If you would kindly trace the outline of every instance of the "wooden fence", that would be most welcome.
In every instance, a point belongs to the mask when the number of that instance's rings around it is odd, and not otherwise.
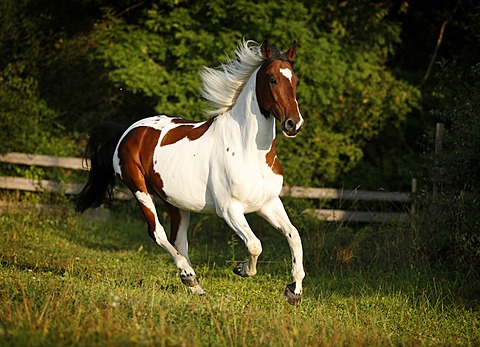
[[[310,209],[305,211],[324,221],[363,222],[408,221],[411,214],[415,213],[415,203],[416,181],[412,179],[412,191],[400,193],[396,192],[376,191],[350,190],[327,188],[283,187],[281,196],[286,197],[310,199],[335,200],[342,202],[349,201],[355,203],[360,201],[380,203],[386,205],[395,203],[401,206],[400,212],[370,211],[360,211],[352,208],[348,210],[326,209]],[[0,156],[0,162],[33,166],[53,167],[74,170],[87,170],[89,163],[85,162],[80,158],[72,157],[59,157],[18,153],[8,153]],[[36,192],[40,191],[57,192],[67,194],[77,194],[81,189],[83,184],[70,184],[47,180],[37,180],[19,177],[10,177],[0,176],[0,189],[29,191]],[[120,191],[115,193],[115,198],[124,199],[129,199],[133,197],[131,193],[126,191]]]

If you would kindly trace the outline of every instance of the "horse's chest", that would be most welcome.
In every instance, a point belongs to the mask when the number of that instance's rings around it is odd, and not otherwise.
[[[283,182],[283,176],[275,174],[266,164],[257,162],[250,165],[244,163],[238,167],[238,170],[232,171],[224,187],[230,198],[239,201],[244,205],[247,212],[252,212],[257,210],[261,207],[268,201],[278,196],[281,190]]]

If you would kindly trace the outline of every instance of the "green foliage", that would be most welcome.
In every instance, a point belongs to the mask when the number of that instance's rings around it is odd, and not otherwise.
[[[224,51],[231,57],[236,45],[242,37],[259,41],[265,38],[283,50],[296,38],[299,48],[295,69],[300,78],[299,95],[300,108],[306,120],[305,129],[297,139],[291,141],[280,138],[278,147],[288,184],[317,185],[332,184],[340,175],[351,171],[363,157],[363,146],[387,128],[400,129],[408,114],[418,107],[419,94],[415,88],[395,77],[387,68],[385,63],[399,42],[400,26],[388,18],[389,7],[372,5],[359,0],[339,3],[328,0],[319,2],[286,0],[261,2],[219,0],[204,2],[190,1],[122,2],[76,0],[69,7],[59,3],[6,0],[3,4],[2,24],[0,65],[7,80],[12,78],[7,65],[24,66],[22,83],[29,85],[34,97],[19,93],[17,105],[27,112],[29,104],[34,117],[62,124],[65,137],[72,131],[86,132],[101,120],[115,120],[128,123],[156,112],[178,115],[198,120],[205,118],[203,111],[208,106],[199,95],[200,81],[198,72],[204,66],[215,66],[225,60]],[[2,87],[0,98],[10,100],[15,87],[10,83]],[[38,131],[49,137],[62,136],[40,127]],[[23,146],[26,139],[19,138]]]
[[[58,114],[47,102],[41,92],[40,79],[37,65],[40,59],[48,59],[42,44],[46,38],[38,35],[39,24],[48,20],[42,13],[35,18],[29,17],[30,6],[29,1],[15,1],[5,0],[0,5],[0,50],[2,54],[0,58],[0,121],[2,128],[0,135],[0,153],[11,151],[18,151],[32,153],[46,153],[63,155],[70,152],[72,148],[71,142],[61,136],[64,129],[57,119]]]
[[[6,67],[2,72],[0,76],[0,101],[1,109],[0,118],[3,128],[0,137],[0,153],[17,150],[18,151],[33,152],[43,150],[54,142],[48,138],[52,130],[52,122],[55,116],[55,112],[49,108],[44,100],[39,96],[37,81],[33,78],[28,76],[24,76],[22,66],[15,66],[12,64]]]

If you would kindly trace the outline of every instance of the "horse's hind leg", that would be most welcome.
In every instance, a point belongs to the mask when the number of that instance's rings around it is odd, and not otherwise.
[[[180,276],[183,283],[188,286],[191,291],[196,294],[203,294],[205,293],[201,286],[200,286],[195,273],[189,262],[188,258],[181,254],[181,252],[174,248],[172,244],[168,240],[163,226],[160,224],[152,197],[149,193],[140,190],[136,191],[135,191],[134,195],[139,203],[139,205],[147,221],[149,234],[154,241],[161,246],[170,254],[180,271]]]
[[[190,212],[188,211],[182,210],[168,203],[166,203],[169,212],[171,225],[170,242],[178,251],[181,255],[185,257],[190,265],[191,265],[188,254],[188,240],[187,236],[188,228],[190,220]]]

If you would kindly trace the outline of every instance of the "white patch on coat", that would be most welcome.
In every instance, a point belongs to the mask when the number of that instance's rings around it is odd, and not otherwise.
[[[290,82],[292,85],[292,77],[293,75],[291,70],[287,68],[280,68],[280,70],[281,74],[285,76]]]
[[[138,191],[134,194],[140,203],[141,203],[145,206],[154,214],[156,214],[156,210],[152,198],[149,194],[139,191]]]

